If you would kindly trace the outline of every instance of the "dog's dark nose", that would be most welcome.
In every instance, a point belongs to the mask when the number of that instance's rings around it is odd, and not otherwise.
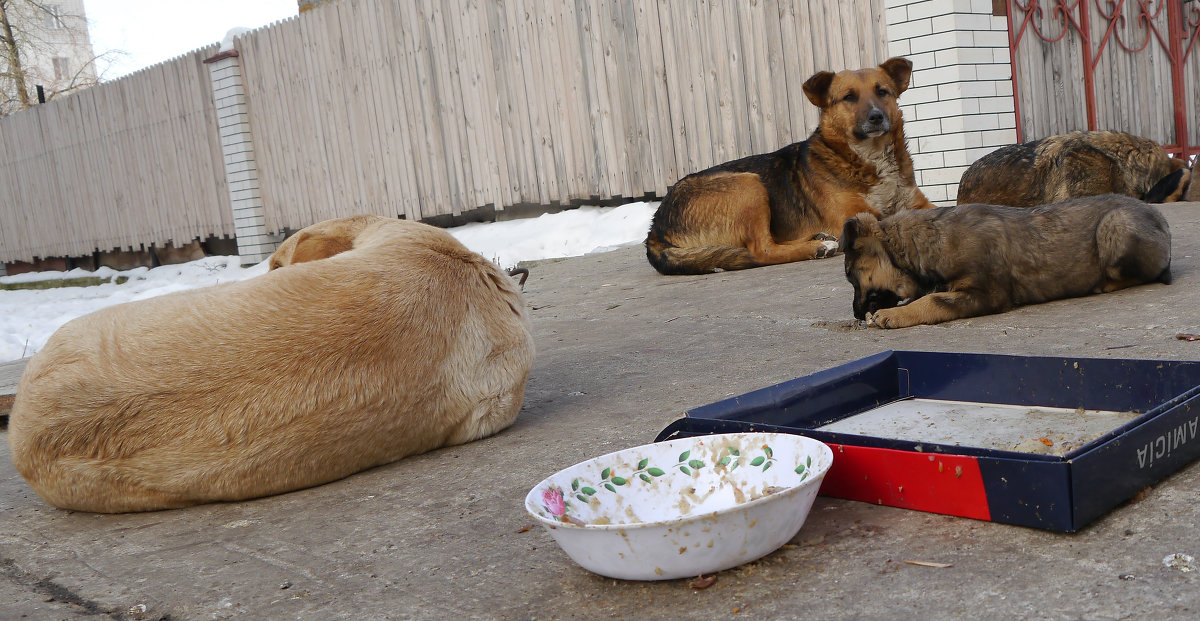
[[[877,108],[873,108],[868,114],[867,119],[870,124],[875,125],[881,125],[886,120],[886,116],[883,111]]]

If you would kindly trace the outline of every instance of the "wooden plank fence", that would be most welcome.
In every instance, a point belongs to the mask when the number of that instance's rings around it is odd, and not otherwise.
[[[729,159],[775,149],[808,136],[818,117],[801,88],[812,72],[871,66],[887,58],[883,0],[849,3],[803,0],[340,0],[237,39],[268,231],[295,229],[326,218],[363,213],[419,219],[525,204],[549,205],[663,194],[678,177]],[[232,232],[209,79],[200,60],[215,51],[208,48],[40,108],[0,119],[0,261],[85,254],[98,249],[179,242]]]
[[[346,0],[241,38],[238,45],[245,73],[250,122],[260,154],[259,170],[268,230],[296,228],[327,217],[360,212],[415,218],[528,203],[544,205],[662,194],[680,176],[739,156],[771,150],[805,137],[816,124],[817,112],[801,92],[802,81],[817,70],[869,66],[887,57],[882,1],[832,4],[816,0],[704,0],[697,2],[625,0],[420,0],[413,2]]]
[[[232,234],[233,226],[224,179],[209,79],[202,61],[213,50],[200,50],[118,80],[0,119],[0,263],[42,257],[90,255],[93,251],[164,244],[172,240],[182,243],[212,235]]]

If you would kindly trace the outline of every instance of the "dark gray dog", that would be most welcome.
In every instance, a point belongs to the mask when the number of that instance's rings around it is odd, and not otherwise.
[[[1007,311],[1016,306],[1110,291],[1140,284],[1170,281],[1171,242],[1169,228],[1160,211],[1136,199],[1111,193],[1029,208],[972,204],[926,210],[904,210],[882,220],[863,213],[846,221],[840,240],[840,250],[845,253],[845,273],[854,290],[853,316],[881,328],[899,328]]]

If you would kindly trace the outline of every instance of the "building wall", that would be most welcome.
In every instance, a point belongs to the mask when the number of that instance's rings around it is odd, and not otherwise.
[[[36,103],[36,85],[42,85],[48,99],[55,94],[84,86],[94,85],[97,81],[94,63],[90,62],[95,58],[88,30],[83,0],[47,0],[39,4],[57,13],[57,18],[28,2],[18,2],[9,4],[10,20],[19,32],[18,37],[24,39],[21,46],[22,64],[31,101]]]
[[[971,163],[996,148],[1016,141],[1016,131],[1006,17],[992,15],[992,0],[888,0],[886,15],[890,55],[908,57],[915,64],[909,90],[901,96],[906,132],[916,171],[916,182],[932,202],[952,205],[956,199],[959,178]]]

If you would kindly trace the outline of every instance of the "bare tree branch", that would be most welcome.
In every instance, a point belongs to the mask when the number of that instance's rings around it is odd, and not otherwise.
[[[7,69],[2,75],[11,81],[21,108],[28,108],[30,104],[25,79],[25,73],[22,67],[21,54],[8,14],[10,0],[0,0],[0,35],[3,39],[3,47],[0,51],[0,56],[5,62]],[[4,108],[0,107],[0,115]],[[8,99],[6,91],[5,99]]]
[[[111,57],[112,52],[94,55],[87,37],[87,22],[82,14],[61,13],[60,5],[42,0],[0,0],[0,117],[34,105],[30,95],[35,85],[43,85],[47,100],[100,83],[97,60]]]

